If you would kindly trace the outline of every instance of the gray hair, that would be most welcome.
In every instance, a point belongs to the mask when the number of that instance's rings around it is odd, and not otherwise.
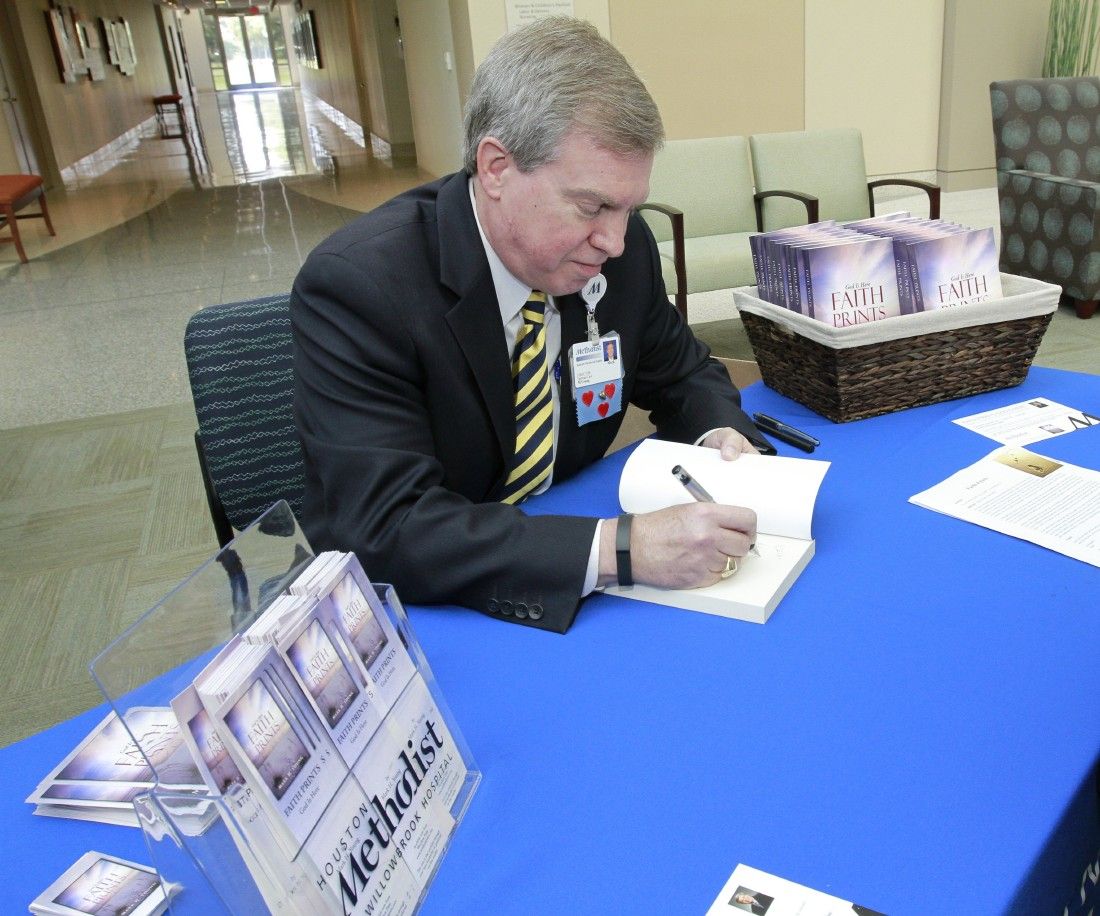
[[[663,126],[657,106],[630,64],[590,23],[567,17],[557,16],[540,19],[499,39],[477,70],[465,110],[464,167],[471,176],[476,172],[477,145],[487,136],[495,136],[512,155],[520,171],[528,172],[554,159],[566,134],[574,128],[603,148],[622,155],[653,154],[663,145]]]

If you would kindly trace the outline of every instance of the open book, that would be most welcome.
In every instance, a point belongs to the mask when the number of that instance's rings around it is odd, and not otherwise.
[[[744,455],[732,462],[723,461],[718,450],[652,439],[641,442],[625,464],[620,480],[619,498],[623,511],[640,514],[692,501],[692,497],[672,473],[673,466],[681,465],[717,502],[752,508],[758,515],[757,555],[745,556],[737,573],[708,587],[682,590],[635,584],[632,588],[608,587],[606,593],[764,624],[814,554],[811,526],[815,498],[830,462],[806,459]]]

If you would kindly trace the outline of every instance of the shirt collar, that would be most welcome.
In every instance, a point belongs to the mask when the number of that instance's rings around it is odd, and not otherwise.
[[[530,296],[532,288],[518,279],[508,270],[487,239],[478,215],[476,198],[474,190],[474,177],[467,182],[475,221],[488,261],[501,315],[502,324],[506,326],[516,317]],[[552,299],[548,295],[547,302],[549,308],[554,308]]]

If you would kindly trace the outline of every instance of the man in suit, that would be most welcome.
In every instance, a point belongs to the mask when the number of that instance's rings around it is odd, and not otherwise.
[[[625,59],[587,23],[554,16],[502,37],[477,71],[466,110],[465,170],[403,194],[334,234],[311,254],[295,282],[291,304],[295,346],[295,413],[307,464],[304,529],[315,548],[355,550],[370,577],[392,583],[408,603],[459,603],[510,621],[563,632],[571,625],[583,597],[601,585],[632,580],[670,587],[696,587],[716,582],[755,539],[755,514],[749,509],[700,503],[617,519],[528,515],[515,503],[601,458],[620,425],[622,413],[607,412],[581,425],[577,416],[583,393],[574,390],[576,347],[589,344],[598,358],[615,332],[621,398],[648,410],[662,437],[717,447],[730,460],[760,441],[724,369],[694,337],[666,297],[655,242],[633,209],[647,198],[650,169],[664,132],[655,104]],[[527,438],[512,379],[525,339],[539,338],[533,370],[547,437],[532,435],[532,457],[516,452]]]

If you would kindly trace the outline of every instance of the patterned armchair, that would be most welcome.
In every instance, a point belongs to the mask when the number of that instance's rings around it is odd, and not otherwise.
[[[1089,318],[1096,310],[1100,287],[1100,77],[1087,77],[1001,81],[990,84],[1002,236],[1000,263],[1001,271],[1057,283],[1073,301],[1079,318]]]

